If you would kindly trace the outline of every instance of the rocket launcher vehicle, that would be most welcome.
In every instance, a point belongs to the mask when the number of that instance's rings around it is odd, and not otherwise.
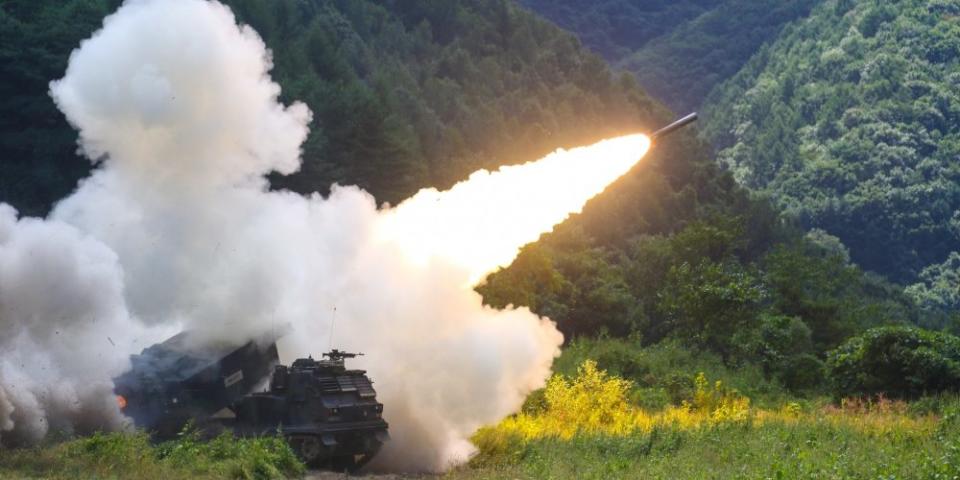
[[[388,438],[388,424],[382,418],[383,406],[377,399],[372,380],[361,370],[347,368],[344,360],[361,355],[334,350],[324,354],[323,359],[299,358],[289,366],[280,364],[276,342],[286,332],[285,328],[283,333],[265,332],[256,339],[242,344],[209,342],[196,338],[195,332],[186,331],[131,357],[131,369],[114,379],[118,402],[124,414],[132,419],[135,426],[151,433],[158,440],[174,438],[186,426],[191,424],[205,435],[212,435],[226,429],[241,437],[282,436],[307,465],[313,467],[331,467],[337,470],[355,470],[371,459]]]

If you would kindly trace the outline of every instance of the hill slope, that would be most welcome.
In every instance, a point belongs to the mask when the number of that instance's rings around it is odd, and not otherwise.
[[[785,24],[807,15],[820,0],[690,0],[678,2],[654,2],[635,0],[609,0],[601,2],[584,2],[576,0],[520,0],[523,4],[578,35],[586,46],[600,53],[617,67],[634,73],[643,87],[653,96],[677,111],[696,110],[715,85],[734,75],[764,43],[774,39]]]
[[[793,26],[710,98],[705,135],[720,148],[719,158],[743,185],[769,194],[777,204],[808,227],[821,228],[840,238],[850,248],[852,259],[862,266],[907,283],[923,277],[932,289],[940,277],[957,275],[949,257],[960,249],[960,20],[960,6],[953,2],[908,0],[891,2],[837,0],[824,3],[807,20]]]

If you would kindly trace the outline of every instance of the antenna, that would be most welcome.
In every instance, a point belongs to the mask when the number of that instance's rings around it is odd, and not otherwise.
[[[332,347],[332,340],[333,336],[336,317],[336,314],[337,310],[335,305],[333,308],[333,312],[332,316],[329,336],[328,341],[328,349],[329,351]]]

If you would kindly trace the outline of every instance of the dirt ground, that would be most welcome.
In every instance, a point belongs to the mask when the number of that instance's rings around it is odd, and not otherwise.
[[[310,471],[304,478],[304,480],[353,480],[357,479],[364,480],[424,480],[435,477],[417,475],[380,474],[366,474],[362,473],[354,475],[325,471]]]

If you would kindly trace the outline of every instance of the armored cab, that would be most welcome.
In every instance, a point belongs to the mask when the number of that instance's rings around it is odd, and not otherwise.
[[[358,355],[334,350],[324,355],[324,359],[302,358],[295,361],[290,366],[276,365],[267,391],[245,395],[235,406],[235,430],[244,435],[268,435],[276,433],[284,435],[301,458],[310,466],[328,465],[338,469],[355,469],[369,461],[388,437],[387,432],[388,424],[382,419],[383,405],[378,402],[371,381],[364,370],[346,369],[345,359]]]
[[[323,359],[301,358],[286,366],[280,364],[276,344],[277,336],[266,334],[242,345],[201,342],[192,332],[184,332],[131,357],[131,370],[114,379],[115,391],[125,414],[133,420],[136,426],[152,433],[158,439],[172,438],[190,421],[205,433],[216,433],[227,427],[240,436],[282,435],[309,466],[330,466],[341,470],[357,468],[370,460],[387,438],[387,423],[382,419],[383,405],[377,401],[372,383],[364,370],[346,369],[345,360],[359,355],[335,350],[325,354]]]

